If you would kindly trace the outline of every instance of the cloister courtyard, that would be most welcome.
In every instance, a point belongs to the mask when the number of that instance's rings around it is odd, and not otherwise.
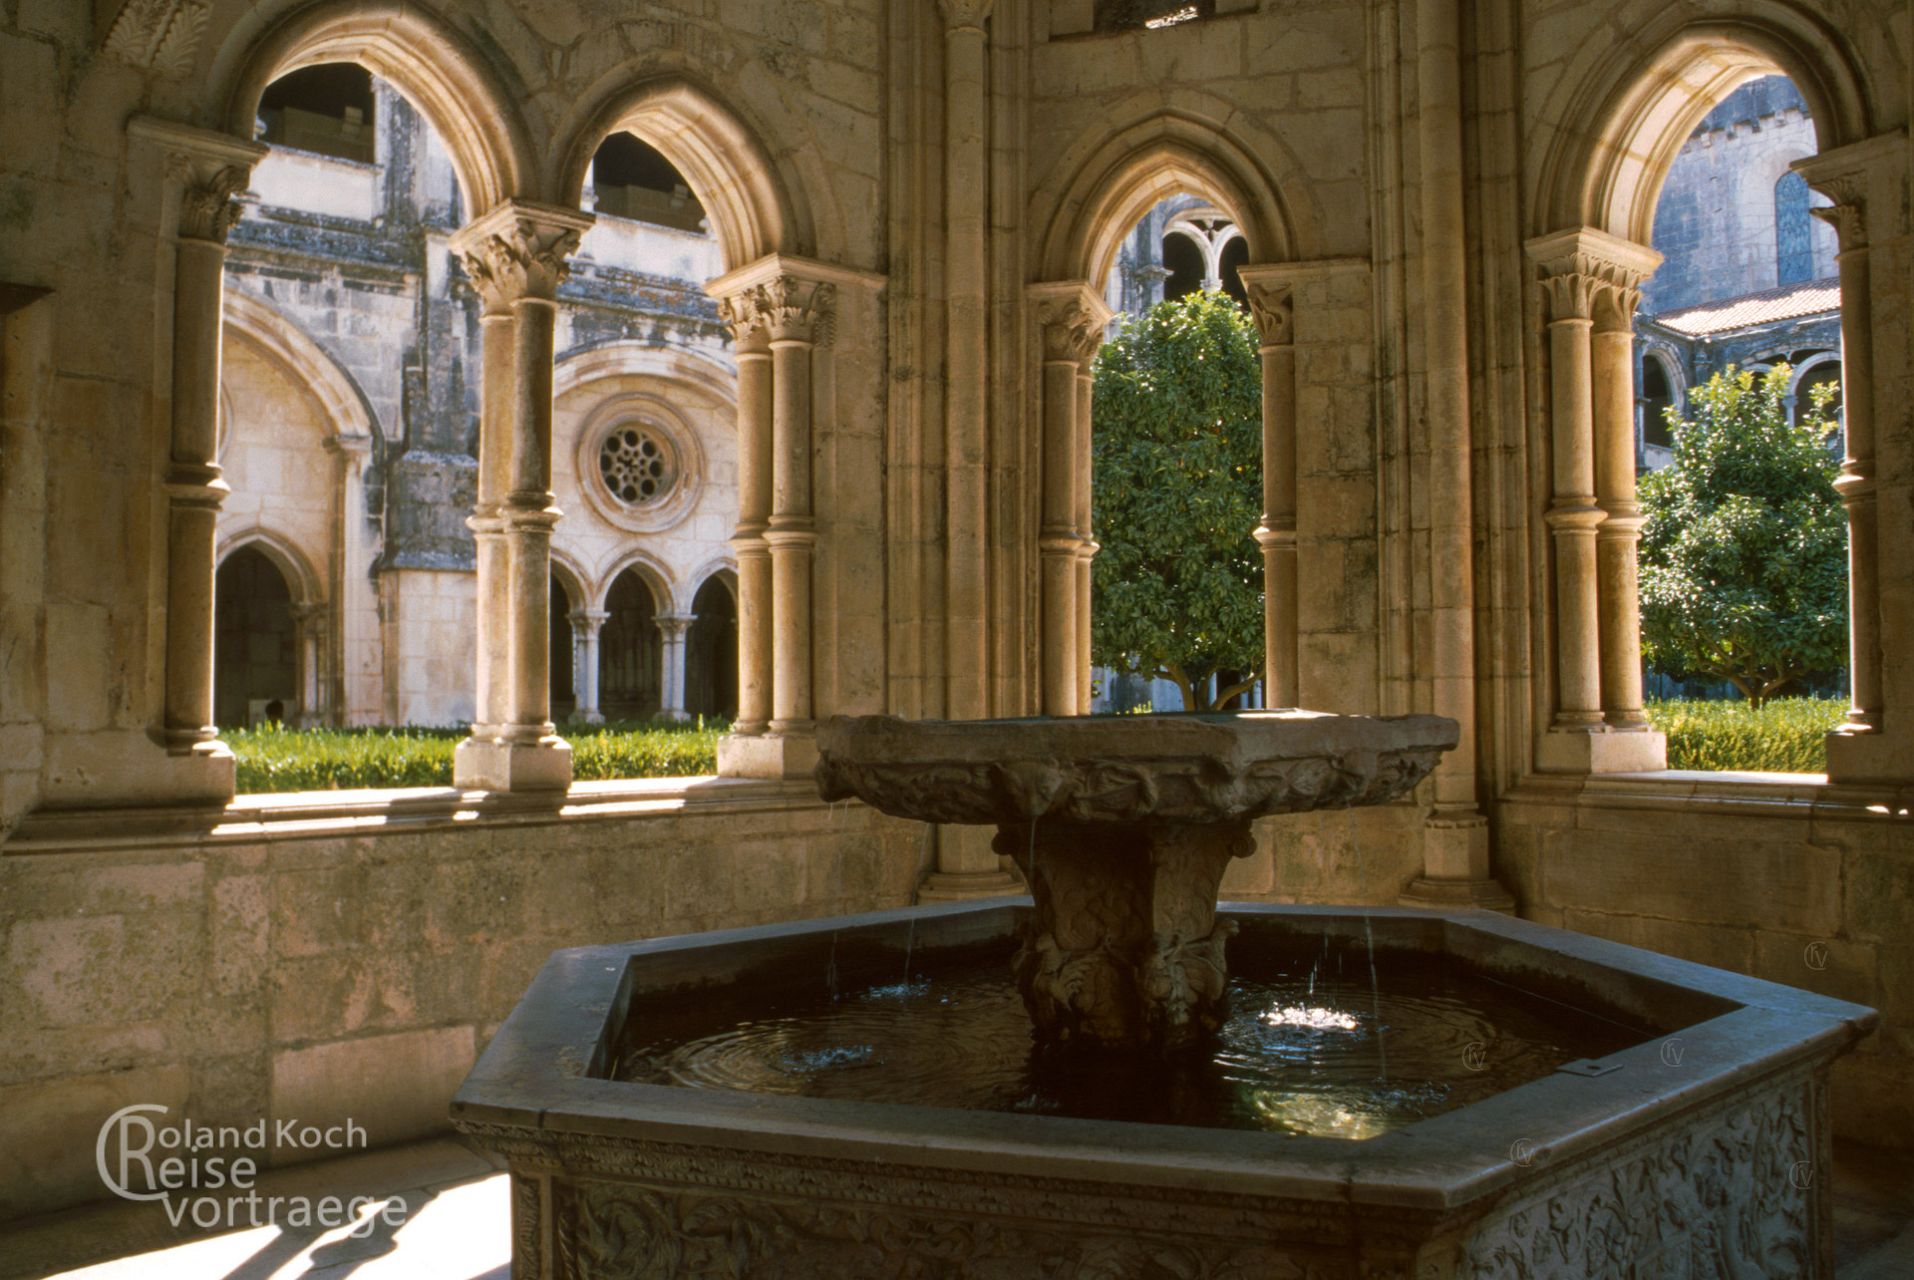
[[[1502,1192],[1493,1237],[1369,1238],[1279,1257],[1218,1218],[1203,1264],[1015,1243],[1056,1218],[1120,1229],[1129,1201],[1038,1178],[979,1209],[797,1137],[736,1177],[689,1158],[737,1246],[735,1275],[1914,1276],[1914,16],[1901,0],[325,0],[0,0],[0,1277],[512,1277],[716,1273],[692,1262],[625,1271],[566,1244],[596,1165],[526,1154],[459,1089],[487,1053],[554,952],[912,908],[904,966],[936,904],[1000,905],[1034,888],[1041,806],[1009,837],[820,794],[820,727],[843,715],[941,721],[1089,717],[1233,686],[1240,706],[1452,721],[1455,740],[1401,791],[1259,809],[1219,886],[1232,904],[1371,913],[1548,927],[1562,965],[1640,963],[1638,992],[1694,982],[1834,1019],[1807,1058],[1738,1072],[1767,1102],[1644,1087],[1628,1142],[1680,1148],[1653,1168]],[[1722,672],[1668,671],[1654,647],[1644,491],[1728,364],[1780,373],[1787,425],[1824,412],[1837,523],[1836,660],[1804,662],[1775,688],[1843,700],[1813,771],[1674,768],[1654,699],[1678,681],[1732,699]],[[1255,357],[1247,516],[1234,536],[1258,659],[1123,674],[1097,626],[1117,548],[1171,531],[1116,525],[1096,446],[1115,421],[1098,362],[1152,306],[1225,297]],[[259,1188],[303,1202],[338,1197],[331,1222],[175,1222],[111,1176],[108,1134],[140,1111],[256,1143]],[[350,730],[457,725],[447,781],[268,792],[242,788],[230,739],[279,723]],[[625,777],[582,756],[604,720],[724,726],[696,776]],[[1229,477],[1161,464],[1140,483],[1217,493]],[[789,1216],[810,1183],[856,1223]],[[1667,1254],[1607,1242],[1623,1220],[1652,1224]],[[1535,1151],[1517,1144],[1494,1174],[1524,1177]],[[918,1215],[950,1212],[951,1252]],[[1778,1124],[1796,1146],[1749,1155]],[[1377,772],[1369,747],[1335,768]]]

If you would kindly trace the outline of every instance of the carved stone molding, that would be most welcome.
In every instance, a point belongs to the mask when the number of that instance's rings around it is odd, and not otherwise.
[[[1100,347],[1112,313],[1101,297],[1083,281],[1032,284],[1026,293],[1035,307],[1045,361],[1088,362]]]
[[[810,342],[820,346],[831,346],[835,332],[836,286],[830,282],[807,279],[783,273],[754,286],[719,299],[720,316],[740,342],[760,331],[773,341]]]
[[[167,177],[182,184],[178,232],[181,237],[223,243],[241,214],[238,195],[246,189],[252,166],[269,151],[265,145],[155,117],[135,116],[128,124],[129,135],[159,149]]]
[[[1868,193],[1876,176],[1897,187],[1904,179],[1906,163],[1906,134],[1897,132],[1871,138],[1797,162],[1793,167],[1813,189],[1833,201],[1832,207],[1811,208],[1810,213],[1836,229],[1842,252],[1867,247],[1870,235]],[[1876,227],[1873,234],[1892,234]]]
[[[1294,288],[1288,281],[1248,283],[1246,290],[1253,318],[1257,326],[1261,345],[1266,347],[1288,345],[1294,342],[1293,318]]]
[[[451,246],[490,314],[504,314],[521,299],[553,299],[584,233],[592,225],[593,217],[578,211],[509,200],[468,225],[454,237]]]
[[[211,9],[211,0],[127,0],[105,35],[102,48],[109,56],[133,66],[150,69],[164,76],[180,76],[191,70]]]
[[[994,0],[937,0],[948,31],[976,30],[981,31],[992,11]]]
[[[1594,318],[1599,310],[1619,310],[1630,318],[1639,300],[1639,291],[1660,264],[1663,256],[1654,250],[1588,226],[1536,238],[1525,245],[1529,258],[1539,269],[1551,320]]]

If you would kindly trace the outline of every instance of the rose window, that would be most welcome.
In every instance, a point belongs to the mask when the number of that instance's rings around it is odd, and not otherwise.
[[[637,426],[624,426],[608,433],[599,449],[599,469],[606,487],[615,498],[629,506],[643,506],[653,503],[670,491],[675,480],[675,468],[669,446],[650,430]]]

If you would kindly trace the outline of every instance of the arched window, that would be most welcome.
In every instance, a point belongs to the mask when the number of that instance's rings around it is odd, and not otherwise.
[[[1798,173],[1788,172],[1778,180],[1774,189],[1777,255],[1777,285],[1786,285],[1812,280],[1815,274],[1813,233],[1814,221],[1810,214],[1811,194],[1806,180]]]
[[[1219,256],[1219,268],[1223,291],[1244,307],[1248,306],[1247,291],[1239,277],[1239,270],[1248,260],[1248,243],[1239,235],[1232,238],[1224,246]]]
[[[1164,236],[1162,241],[1163,265],[1170,274],[1164,279],[1163,296],[1165,300],[1176,299],[1202,288],[1206,273],[1206,265],[1202,251],[1188,235],[1177,232]]]
[[[1156,29],[1211,16],[1215,14],[1215,0],[1098,0],[1096,6],[1095,29],[1099,31],[1129,30],[1143,28]]]
[[[1641,395],[1643,440],[1646,445],[1667,449],[1673,446],[1672,434],[1666,420],[1667,411],[1677,403],[1667,364],[1662,357],[1650,353],[1642,360],[1642,380]]]
[[[731,592],[717,575],[704,582],[693,602],[694,619],[686,638],[685,711],[692,715],[735,717],[737,713],[737,608]]]
[[[374,161],[374,99],[372,77],[365,68],[349,63],[327,63],[295,70],[274,82],[262,93],[258,115],[264,127],[262,139],[269,144],[366,163]]]
[[[215,587],[215,722],[222,727],[244,727],[274,719],[290,723],[299,710],[297,636],[293,615],[291,591],[282,573],[266,555],[251,546],[234,551],[218,568]]]
[[[656,714],[662,706],[662,638],[655,622],[656,604],[650,587],[636,570],[627,569],[617,577],[607,597],[607,613],[600,639],[600,703],[603,713],[611,719],[640,719]]]
[[[569,716],[576,708],[573,657],[574,645],[570,614],[572,605],[563,585],[555,579],[551,582],[549,666],[550,676],[550,696],[553,717],[558,720]]]
[[[595,155],[590,180],[596,212],[692,232],[705,231],[705,211],[678,170],[659,151],[629,133],[614,132],[606,136]]]

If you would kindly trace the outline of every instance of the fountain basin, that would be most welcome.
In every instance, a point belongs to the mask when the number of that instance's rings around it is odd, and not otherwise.
[[[1827,1067],[1875,1024],[1870,1009],[1487,912],[1225,906],[1246,936],[1318,931],[1459,964],[1629,1024],[1635,1044],[1366,1140],[645,1085],[613,1079],[635,1010],[770,994],[770,985],[860,981],[859,967],[916,951],[933,975],[939,953],[1008,944],[1031,910],[1028,901],[918,909],[556,952],[455,1098],[454,1124],[510,1163],[515,1276],[575,1279],[604,1276],[1355,1277],[1579,1277],[1608,1274],[1831,1275]]]

